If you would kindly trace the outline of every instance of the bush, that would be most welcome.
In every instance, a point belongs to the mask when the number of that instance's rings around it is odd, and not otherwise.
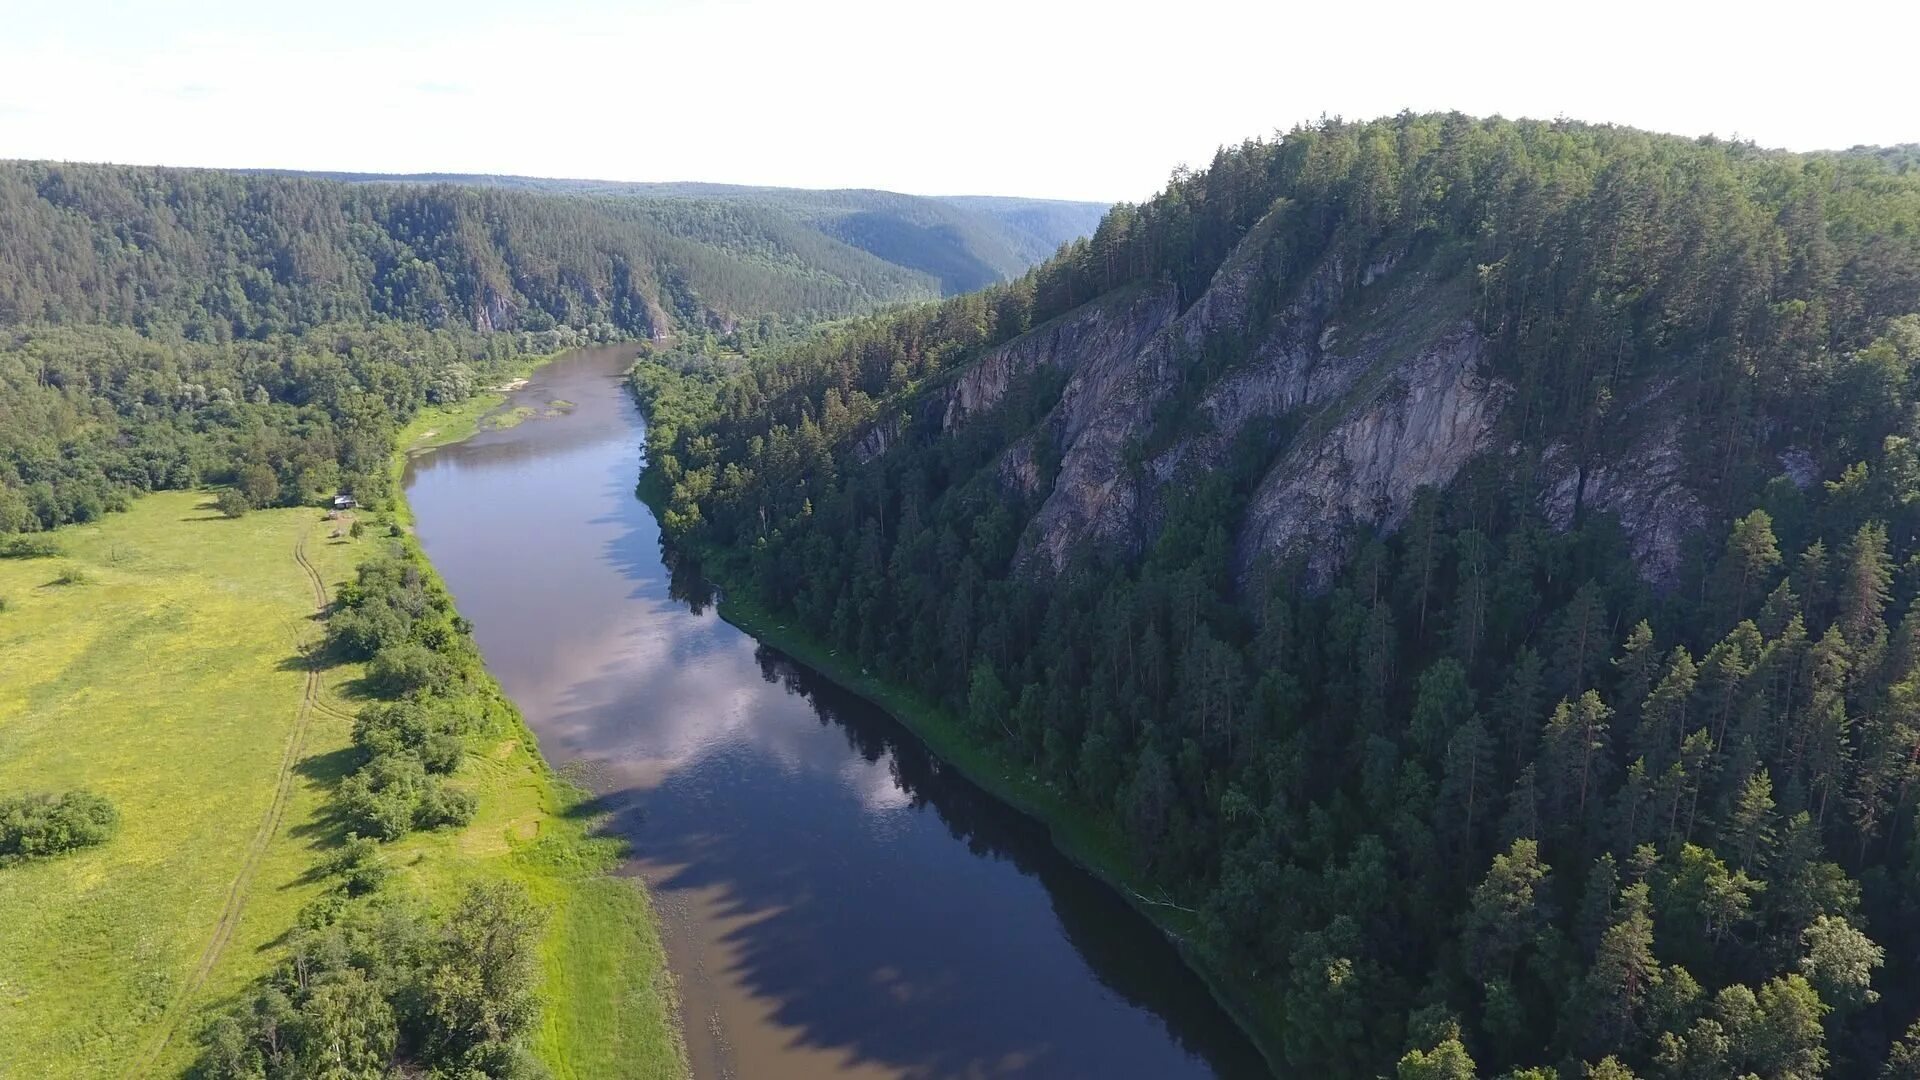
[[[53,580],[53,584],[65,586],[84,584],[88,582],[90,578],[86,571],[80,567],[70,565],[63,569]]]
[[[253,504],[246,494],[235,488],[225,488],[216,496],[216,508],[228,518],[238,518],[243,516],[253,508]]]
[[[416,811],[415,823],[418,828],[460,827],[470,823],[477,813],[477,798],[471,791],[446,785],[435,781],[427,789]]]
[[[418,756],[428,773],[445,774],[456,771],[464,755],[464,746],[455,733],[465,727],[464,718],[442,706],[416,700],[371,705],[360,712],[355,723],[353,741],[371,757],[383,754],[410,752]]]
[[[371,838],[350,833],[341,848],[321,864],[321,872],[327,876],[339,878],[348,896],[360,896],[375,890],[391,875],[391,869],[380,852],[378,843]]]
[[[416,642],[408,641],[382,648],[373,658],[367,669],[367,679],[374,691],[384,696],[400,696],[435,693],[446,688],[454,679],[454,668],[449,659]]]
[[[117,828],[119,818],[116,808],[104,798],[86,791],[76,790],[57,796],[49,794],[27,794],[0,800],[0,864],[53,855],[102,843],[111,837]]]
[[[336,613],[328,621],[327,636],[329,648],[343,658],[351,660],[368,660],[385,647],[404,641],[408,633],[408,625],[404,616],[383,600],[370,600]]]
[[[27,536],[0,537],[0,558],[17,558],[22,559],[56,557],[62,552],[59,546],[50,538]]]
[[[207,1028],[198,1074],[213,1080],[322,1076],[460,1076],[515,1080],[543,1075],[524,1046],[537,1015],[538,954],[543,915],[522,886],[503,882],[470,887],[454,912],[434,918],[415,903],[330,903],[326,920],[294,934],[288,959],[241,1007]]]
[[[432,782],[417,756],[403,752],[376,755],[364,766],[343,780],[339,790],[340,805],[349,825],[355,832],[385,840],[397,839],[414,827],[420,806]]]

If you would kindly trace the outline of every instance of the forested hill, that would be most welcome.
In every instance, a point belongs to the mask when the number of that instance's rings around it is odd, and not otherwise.
[[[894,264],[934,276],[946,293],[960,293],[1014,278],[1055,254],[1062,245],[1090,234],[1108,207],[1100,203],[993,196],[917,196],[867,189],[821,190],[688,182],[664,183],[542,178],[479,174],[377,174],[336,172],[300,174],[356,182],[450,184],[550,193],[747,205],[770,211]]]
[[[724,328],[737,319],[769,314],[798,320],[845,314],[900,300],[938,295],[938,283],[927,274],[882,260],[762,206],[738,203],[571,197],[450,185],[351,184],[303,177],[176,169],[0,162],[0,324],[102,322],[181,331],[191,338],[259,337],[325,324],[385,319],[482,330],[607,326],[627,335],[664,336],[679,326]]]
[[[911,689],[1121,838],[1140,892],[1198,912],[1195,946],[1253,1013],[1268,1048],[1304,1076],[1916,1076],[1920,1053],[1920,179],[1897,152],[1796,155],[1600,126],[1406,115],[1368,123],[1331,122],[1225,150],[1142,205],[1116,206],[1088,239],[1011,285],[849,325],[759,356],[737,373],[646,367],[635,380],[654,417],[649,455],[669,537],[708,552],[713,572],[862,667]]]

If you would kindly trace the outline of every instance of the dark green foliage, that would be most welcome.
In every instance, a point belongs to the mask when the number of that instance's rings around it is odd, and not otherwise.
[[[668,537],[697,545],[729,588],[748,591],[821,641],[944,708],[1016,767],[1052,782],[1129,842],[1139,878],[1201,910],[1201,950],[1279,1005],[1276,1041],[1302,1073],[1443,1075],[1553,1065],[1565,1075],[1870,1075],[1920,1009],[1920,637],[1909,611],[1920,599],[1915,407],[1920,404],[1920,180],[1867,155],[1791,155],[1600,127],[1404,115],[1368,124],[1329,123],[1226,151],[1143,206],[1118,206],[1089,239],[1012,285],[831,330],[743,362],[642,365],[633,380],[663,421],[649,432],[649,478]],[[1356,536],[1345,570],[1312,591],[1290,565],[1232,571],[1249,492],[1305,425],[1250,431],[1221,468],[1180,477],[1132,550],[1084,550],[1056,574],[1015,562],[1038,502],[1003,481],[1009,453],[1029,453],[1042,495],[1055,483],[1057,374],[1019,379],[995,409],[948,430],[935,390],[984,350],[1084,303],[1120,306],[1142,286],[1196,299],[1226,256],[1251,236],[1263,261],[1253,287],[1275,312],[1315,273],[1357,284],[1366,265],[1392,254],[1461,290],[1512,394],[1493,442],[1513,452],[1481,458],[1442,491],[1424,493],[1395,534]],[[1683,452],[1711,523],[1669,589],[1648,588],[1617,523],[1592,513],[1556,529],[1541,511],[1534,468],[1550,445],[1596,464],[1634,437],[1649,399],[1684,419]],[[1193,392],[1157,414],[1150,443],[1170,447],[1202,425]],[[1235,341],[1206,341],[1194,359],[1204,383],[1237,357]],[[1781,475],[1789,450],[1826,483]],[[1456,1039],[1427,1021],[1436,1007],[1462,1019]]]
[[[115,807],[102,796],[76,789],[59,795],[31,794],[0,798],[0,866],[24,860],[51,856],[108,841],[118,827],[119,815]]]
[[[0,331],[0,534],[41,530],[96,518],[144,492],[221,483],[220,510],[310,503],[348,486],[373,504],[386,498],[387,458],[396,429],[432,398],[435,385],[457,370],[488,379],[525,353],[549,351],[575,338],[559,334],[488,335],[386,324],[375,327],[332,327],[258,341],[198,342],[101,327]]]
[[[419,174],[400,176],[358,173],[296,174],[361,182],[474,186],[529,192],[622,197],[660,213],[674,210],[691,221],[717,214],[752,213],[778,224],[785,243],[797,247],[805,242],[804,228],[888,262],[933,277],[946,292],[963,292],[1014,277],[1054,254],[1062,245],[1092,232],[1107,208],[1106,204],[993,196],[914,196],[870,189],[817,190],[680,182],[657,183],[460,174]]]
[[[391,870],[380,853],[378,844],[372,839],[350,832],[341,847],[320,864],[320,872],[325,876],[338,879],[348,896],[357,897],[377,890],[389,877]]]
[[[431,694],[444,689],[455,676],[453,665],[427,646],[415,641],[402,641],[379,649],[368,666],[366,678],[369,686],[378,694],[395,697],[412,695]]]
[[[350,827],[365,836],[391,841],[410,830],[465,825],[478,809],[474,795],[441,779],[457,770],[465,754],[464,736],[478,729],[488,713],[477,651],[445,590],[426,574],[417,550],[396,547],[394,551],[361,564],[354,580],[341,588],[327,627],[330,647],[347,658],[370,659],[365,683],[372,692],[394,700],[368,705],[355,720],[354,739],[363,756],[361,765],[343,781],[335,797]]]
[[[497,883],[471,887],[454,910],[436,915],[400,901],[363,901],[320,913],[316,923],[294,934],[288,961],[246,1003],[214,1023],[205,1035],[199,1074],[211,1080],[254,1078],[445,1076],[512,1078],[544,1075],[528,1054],[524,1039],[534,1020],[541,915],[520,885]],[[358,867],[375,857],[350,846]]]
[[[227,518],[238,518],[243,516],[253,508],[253,502],[247,495],[237,488],[223,488],[216,497],[215,506]]]

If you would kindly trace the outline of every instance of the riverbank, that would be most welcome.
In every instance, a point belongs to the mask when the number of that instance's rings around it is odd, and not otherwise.
[[[1060,853],[1106,884],[1167,937],[1224,1010],[1244,1032],[1276,1075],[1283,1074],[1279,993],[1266,991],[1204,950],[1198,942],[1198,917],[1190,910],[1142,893],[1148,886],[1133,873],[1124,838],[1114,827],[1089,815],[1064,794],[968,735],[959,719],[941,707],[868,671],[800,629],[793,620],[770,610],[725,575],[726,552],[707,550],[693,552],[721,596],[716,608],[723,619],[764,644],[781,651],[837,685],[879,707],[914,734],[930,752],[993,797],[1043,825]],[[661,494],[644,472],[637,493],[657,515],[661,508]]]
[[[89,789],[118,807],[121,829],[104,845],[0,871],[0,1075],[179,1076],[192,1070],[206,1025],[241,1002],[284,957],[288,932],[336,886],[319,868],[345,840],[335,792],[358,758],[352,737],[364,665],[324,661],[316,651],[334,592],[365,561],[399,544],[429,577],[434,573],[409,536],[389,537],[384,522],[407,520],[405,500],[357,514],[363,530],[316,507],[262,509],[229,519],[204,490],[146,494],[122,512],[46,534],[58,555],[0,561],[0,793]],[[477,815],[465,826],[414,832],[382,846],[391,891],[448,907],[474,882],[515,879],[548,917],[539,955],[541,1013],[528,1044],[554,1077],[684,1077],[687,1071],[670,980],[648,899],[634,880],[616,875],[624,846],[596,836],[582,809],[586,793],[551,770],[519,713],[488,675],[479,690],[489,722],[449,783],[476,796]],[[504,397],[499,392],[418,416],[392,454],[396,481],[408,448],[472,433]]]
[[[520,808],[499,836],[510,856],[500,869],[526,885],[550,916],[543,946],[542,1014],[533,1050],[556,1078],[683,1077],[689,1072],[673,985],[650,900],[639,880],[615,874],[625,853],[622,841],[594,836],[594,823],[579,812],[590,797],[584,789],[558,774],[540,752],[535,734],[489,673],[485,682],[515,729],[505,764],[514,777],[509,800]],[[407,459],[430,449],[463,441],[486,428],[485,419],[541,366],[563,354],[557,353],[524,365],[505,386],[479,394],[455,406],[423,410],[400,433],[389,465],[393,503],[387,513],[406,535],[400,541],[436,585],[440,578],[411,532],[413,517],[402,482]],[[488,799],[482,794],[482,818],[489,816]]]

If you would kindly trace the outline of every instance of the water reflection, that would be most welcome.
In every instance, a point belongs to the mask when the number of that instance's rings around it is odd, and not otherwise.
[[[527,715],[550,759],[583,767],[598,797],[586,808],[634,843],[633,866],[653,887],[682,994],[690,1052],[702,1076],[1015,1076],[1160,1077],[1264,1074],[1257,1058],[1161,936],[1113,893],[1059,857],[1037,825],[1000,805],[932,758],[888,716],[719,620],[697,565],[663,558],[655,521],[633,494],[641,422],[615,378],[624,356],[595,350],[548,367],[512,404],[576,403],[569,413],[490,433],[418,460],[407,477],[422,540],[470,619],[490,666]]]

